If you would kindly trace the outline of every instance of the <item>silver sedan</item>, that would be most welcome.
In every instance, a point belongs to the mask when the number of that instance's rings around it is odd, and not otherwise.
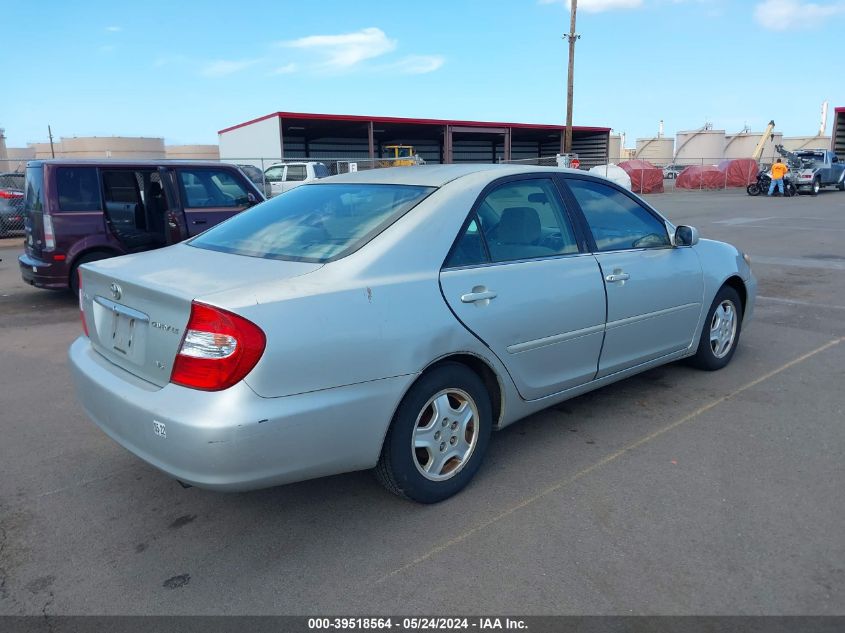
[[[700,239],[694,227],[674,226],[640,198],[604,179],[566,169],[484,165],[452,165],[382,169],[339,176],[304,185],[247,211],[182,244],[147,253],[99,261],[81,267],[80,302],[84,334],[69,349],[77,395],[90,417],[112,438],[145,461],[184,483],[221,490],[245,490],[369,468],[390,491],[423,503],[439,502],[464,488],[481,465],[492,431],[556,403],[662,364],[685,358],[705,370],[720,369],[730,362],[753,308],[757,286],[746,256],[730,244]]]

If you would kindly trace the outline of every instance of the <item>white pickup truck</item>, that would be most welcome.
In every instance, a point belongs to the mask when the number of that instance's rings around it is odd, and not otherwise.
[[[274,164],[267,168],[264,173],[266,181],[269,185],[270,195],[275,196],[310,181],[326,177],[330,175],[328,168],[321,162],[288,162]]]

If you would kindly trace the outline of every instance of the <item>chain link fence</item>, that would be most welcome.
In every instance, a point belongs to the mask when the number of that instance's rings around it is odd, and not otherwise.
[[[418,155],[400,158],[351,158],[347,157],[337,158],[221,158],[219,161],[239,166],[250,179],[268,198],[300,183],[328,176],[375,169],[425,164]]]
[[[744,190],[750,185],[756,183],[758,173],[767,173],[771,166],[771,161],[756,161],[750,158],[726,159],[722,157],[715,158],[693,158],[687,157],[683,159],[669,160],[621,159],[583,159],[579,161],[579,169],[614,180],[636,192],[642,194],[684,191]],[[564,166],[568,163],[563,155],[501,161],[506,164],[548,166]]]

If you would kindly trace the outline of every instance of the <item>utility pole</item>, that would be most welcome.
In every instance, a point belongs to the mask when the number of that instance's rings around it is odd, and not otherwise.
[[[52,159],[53,158],[55,158],[55,153],[54,149],[53,138],[50,125],[48,125],[48,134],[50,142],[51,152]]]
[[[577,0],[570,0],[571,8],[570,33],[563,38],[568,39],[569,47],[568,75],[567,86],[567,109],[564,151],[568,154],[572,152],[572,123],[574,72],[574,62],[575,46],[576,40],[580,38],[576,33],[576,22]]]

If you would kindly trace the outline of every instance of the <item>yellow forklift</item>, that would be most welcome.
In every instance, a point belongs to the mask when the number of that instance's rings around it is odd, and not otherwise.
[[[422,164],[423,162],[416,154],[414,146],[404,145],[385,145],[382,149],[382,158],[387,159],[380,162],[380,167],[407,166]]]

